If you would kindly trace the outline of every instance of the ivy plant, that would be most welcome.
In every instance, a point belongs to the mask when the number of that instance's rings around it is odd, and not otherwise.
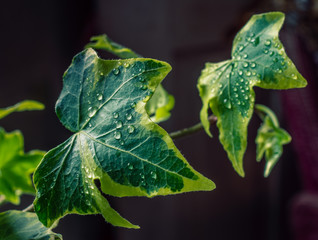
[[[60,235],[54,233],[50,230],[57,225],[59,219],[68,214],[102,214],[106,221],[115,226],[130,228],[140,228],[121,216],[110,206],[105,196],[109,195],[117,197],[134,196],[150,197],[196,191],[212,191],[215,187],[214,183],[192,168],[174,144],[172,140],[204,129],[210,137],[210,126],[216,123],[220,133],[219,138],[235,170],[240,176],[244,177],[243,158],[247,144],[247,127],[254,110],[263,122],[259,129],[256,139],[256,160],[260,161],[265,154],[266,165],[263,176],[268,177],[283,152],[283,145],[291,141],[290,135],[280,127],[276,116],[268,107],[254,104],[255,99],[254,86],[269,89],[284,89],[304,87],[307,83],[287,56],[278,35],[284,20],[284,14],[277,11],[253,16],[234,39],[231,59],[218,63],[207,63],[198,80],[199,93],[202,100],[201,123],[169,134],[157,124],[169,118],[174,105],[174,98],[162,87],[161,82],[172,68],[168,63],[150,58],[144,58],[130,49],[115,42],[105,35],[94,36],[82,52],[77,54],[63,76],[63,88],[56,104],[55,110],[60,121],[70,132],[70,137],[44,155],[42,151],[23,152],[23,140],[20,132],[7,133],[0,128],[0,198],[2,202],[19,203],[19,196],[23,193],[36,193],[34,204],[22,211],[9,211],[0,213],[0,238],[5,239],[63,239]],[[43,109],[43,105],[36,102],[26,101],[11,107],[0,110],[0,118],[16,111]],[[120,59],[106,60],[100,58],[95,50],[109,51]],[[33,171],[34,189],[29,176]],[[208,116],[209,108],[213,114]]]

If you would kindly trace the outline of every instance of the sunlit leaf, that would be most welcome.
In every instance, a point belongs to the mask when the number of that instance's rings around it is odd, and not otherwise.
[[[1,119],[14,112],[18,112],[34,110],[42,110],[44,109],[44,105],[42,103],[35,101],[30,100],[26,100],[12,106],[5,108],[0,109],[0,119]]]
[[[46,228],[38,219],[36,214],[34,213],[11,210],[6,212],[0,213],[0,239],[5,240],[53,240],[57,239],[62,240],[62,236],[51,231],[51,229]]]
[[[281,42],[278,38],[278,33],[284,21],[284,14],[279,12],[269,13],[254,15],[236,36],[234,40],[232,51],[232,59],[218,63],[207,63],[198,81],[198,86],[203,105],[200,115],[201,120],[207,133],[211,136],[209,129],[208,112],[209,106],[218,119],[217,123],[220,133],[220,140],[234,168],[240,176],[244,176],[243,163],[243,156],[245,152],[247,143],[247,127],[253,112],[255,96],[253,89],[254,86],[273,89],[284,89],[304,87],[307,83],[287,56]]]
[[[33,194],[35,191],[31,179],[31,175],[40,161],[44,154],[44,152],[35,150],[28,153],[24,153],[23,137],[20,131],[15,131],[10,133],[6,133],[4,129],[0,128],[0,194],[2,201],[10,202],[15,204],[19,204],[20,200],[20,195],[24,193]]]
[[[170,64],[152,59],[137,58],[124,60],[100,60],[93,49],[88,49],[76,55],[71,65],[64,75],[64,86],[56,105],[56,112],[63,125],[74,133],[69,139],[46,154],[34,175],[34,180],[37,191],[35,208],[40,220],[44,225],[49,226],[56,220],[69,213],[88,214],[101,213],[107,221],[116,226],[121,226],[131,228],[137,228],[122,217],[110,207],[107,201],[96,186],[94,181],[100,181],[102,191],[107,194],[115,196],[145,196],[149,197],[179,193],[188,191],[211,190],[215,187],[214,183],[195,171],[187,162],[175,146],[167,133],[160,127],[151,121],[145,110],[145,105],[161,81],[171,69]]]
[[[146,105],[146,110],[148,114],[154,122],[158,123],[169,119],[171,114],[170,111],[173,109],[175,101],[174,97],[170,94],[163,88],[161,84],[159,84],[153,95]],[[91,38],[91,42],[84,47],[91,48],[103,50],[107,51],[119,57],[124,59],[131,58],[137,58],[142,57],[130,49],[123,46],[111,40],[108,36],[104,34],[104,35],[95,36]]]
[[[264,176],[267,178],[281,156],[283,152],[283,145],[288,144],[291,140],[291,136],[283,129],[279,127],[278,121],[274,113],[270,109],[265,106],[257,104],[255,108],[262,119],[263,123],[259,129],[256,139],[257,149],[257,153],[256,151],[257,156],[256,158],[259,163],[265,154],[266,165],[265,166]]]

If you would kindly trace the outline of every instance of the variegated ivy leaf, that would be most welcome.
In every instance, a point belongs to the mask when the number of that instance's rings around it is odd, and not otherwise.
[[[211,136],[209,129],[208,112],[209,106],[218,119],[217,123],[220,133],[220,140],[234,168],[240,176],[244,176],[243,163],[243,156],[245,152],[247,143],[247,127],[253,112],[255,94],[252,88],[255,86],[272,89],[284,89],[304,87],[307,83],[287,56],[281,42],[278,38],[278,33],[284,21],[284,14],[279,12],[271,12],[263,14],[254,15],[236,36],[234,40],[232,51],[232,59],[218,63],[207,63],[198,81],[198,87],[203,104],[200,116],[201,120],[206,132]]]
[[[10,133],[6,133],[4,129],[0,128],[0,202],[10,202],[14,204],[19,204],[20,200],[20,195],[24,193],[34,194],[35,192],[31,179],[31,175],[40,161],[43,156],[44,156],[44,152],[36,150],[32,151],[28,153],[24,153],[24,145],[22,133],[19,131],[15,131]]]
[[[18,103],[12,106],[6,108],[0,109],[0,119],[1,119],[14,112],[28,111],[33,110],[42,110],[44,109],[44,105],[42,103],[35,101],[29,100],[25,100],[23,101]]]
[[[62,240],[62,235],[54,233],[51,229],[46,228],[38,219],[37,215],[34,213],[11,210],[6,212],[0,213],[0,239],[7,240],[58,240],[56,239]]]
[[[255,108],[257,112],[262,119],[263,123],[259,129],[256,139],[257,148],[256,155],[257,155],[256,159],[259,163],[265,154],[266,165],[265,166],[264,176],[267,178],[281,156],[283,152],[283,145],[288,144],[291,140],[291,136],[283,129],[279,127],[279,123],[274,113],[270,109],[265,106],[257,104]]]
[[[34,181],[37,191],[36,199],[34,203],[36,212],[44,225],[50,226],[58,219],[69,213],[86,214],[92,214],[101,213],[108,222],[116,226],[132,228],[138,228],[119,215],[109,204],[96,186],[94,181],[100,181],[102,191],[106,194],[120,197],[127,196],[145,196],[149,197],[179,193],[190,191],[211,190],[215,187],[214,183],[197,172],[190,166],[175,146],[167,133],[160,127],[150,120],[145,109],[145,105],[161,81],[171,69],[170,64],[152,59],[137,58],[122,60],[100,60],[93,49],[87,49],[77,55],[64,75],[64,86],[56,105],[56,112],[63,125],[74,134],[63,143],[47,153],[34,174]]]
[[[148,114],[154,122],[158,123],[169,119],[171,114],[170,113],[174,106],[175,101],[174,97],[165,90],[160,83],[153,95],[146,105],[146,110]],[[87,48],[91,48],[103,50],[107,51],[119,57],[124,59],[133,58],[140,58],[141,56],[130,49],[123,46],[111,40],[108,36],[104,34],[105,35],[93,36],[90,41],[93,41],[85,46]]]

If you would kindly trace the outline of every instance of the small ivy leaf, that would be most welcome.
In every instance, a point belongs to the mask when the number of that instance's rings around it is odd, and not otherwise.
[[[160,83],[155,92],[151,98],[147,103],[146,108],[147,113],[151,118],[151,120],[157,123],[168,120],[171,115],[170,111],[173,109],[175,101],[174,97],[165,90]],[[124,59],[133,58],[138,58],[143,57],[130,49],[123,46],[111,40],[107,35],[103,34],[104,35],[95,36],[91,38],[92,42],[86,45],[85,48],[90,48],[104,50],[109,52],[119,57]]]
[[[23,137],[21,131],[15,131],[10,133],[6,133],[4,129],[0,128],[0,194],[2,201],[6,201],[15,204],[19,204],[20,200],[20,197],[23,193],[34,194],[34,190],[31,179],[31,175],[40,161],[44,154],[44,152],[36,150],[32,151],[28,153],[24,153],[23,141]]]
[[[47,153],[38,167],[34,175],[34,181],[37,191],[36,199],[34,203],[36,212],[44,225],[49,226],[58,219],[69,213],[88,214],[101,213],[108,222],[116,226],[132,228],[138,228],[121,217],[116,211],[111,208],[93,181],[100,181],[102,191],[107,194],[120,197],[125,196],[145,196],[149,197],[179,193],[188,191],[211,190],[215,188],[214,183],[197,172],[189,165],[173,143],[168,134],[160,127],[150,120],[145,109],[145,105],[162,79],[167,75],[171,68],[167,63],[151,59],[138,58],[123,60],[100,60],[93,49],[88,49],[75,56],[71,65],[64,75],[64,86],[56,105],[56,112],[63,125],[74,133],[69,139]]]
[[[37,215],[34,213],[18,211],[14,210],[4,212],[0,213],[0,239],[11,240],[58,240],[56,239],[62,240],[62,236],[51,231],[51,229],[46,228],[38,219]]]
[[[265,106],[257,104],[255,108],[263,120],[263,123],[259,129],[256,139],[257,148],[256,151],[256,155],[257,155],[256,159],[259,163],[263,157],[265,152],[266,167],[265,165],[264,177],[268,177],[273,168],[276,164],[283,152],[283,145],[290,143],[291,137],[285,130],[279,127],[279,123],[274,113],[270,109]],[[263,113],[267,115],[263,117]]]
[[[208,108],[210,107],[212,111],[218,118],[217,125],[220,132],[220,141],[225,149],[234,168],[240,176],[244,176],[243,163],[243,156],[245,152],[247,143],[247,127],[253,112],[255,96],[253,88],[255,86],[273,89],[284,89],[305,87],[307,83],[287,56],[281,42],[278,40],[278,33],[284,21],[284,14],[279,12],[271,12],[253,16],[237,35],[234,40],[232,52],[232,59],[215,64],[211,63],[207,63],[198,81],[198,87],[203,104],[200,115],[201,121],[208,135],[212,136],[209,129],[210,125],[208,118]]]
[[[173,96],[167,93],[167,91],[163,88],[161,84],[159,84],[156,90],[153,95],[149,101],[146,105],[146,110],[152,121],[156,122],[157,123],[168,120],[169,119],[171,115],[170,111],[173,109],[175,101]]]
[[[1,119],[14,112],[18,112],[36,110],[42,110],[44,109],[44,105],[42,103],[35,101],[30,100],[26,100],[6,108],[0,109],[0,119]]]

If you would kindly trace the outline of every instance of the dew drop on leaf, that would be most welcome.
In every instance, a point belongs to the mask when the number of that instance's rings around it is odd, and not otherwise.
[[[132,114],[128,113],[126,114],[126,118],[129,122],[132,118]]]
[[[264,46],[270,46],[271,44],[271,40],[267,39],[269,40],[266,40],[264,44],[266,45]]]
[[[113,118],[117,119],[119,116],[120,115],[116,112],[113,113]]]
[[[113,73],[114,75],[118,75],[120,72],[119,68],[115,68],[114,70],[113,68]]]
[[[120,121],[116,121],[116,128],[118,129],[122,128],[123,124],[123,122],[119,120]]]
[[[94,116],[97,111],[98,110],[94,107],[89,107],[88,110],[88,115],[90,118]]]
[[[132,103],[131,103],[130,107],[133,108],[137,107],[136,106],[136,103],[134,102]]]
[[[97,98],[100,102],[103,98],[103,95],[102,94],[98,94],[97,97]]]
[[[243,67],[246,68],[250,65],[246,62],[244,62]]]
[[[118,140],[121,138],[121,132],[117,131],[115,131],[114,134],[114,138]]]
[[[120,139],[119,144],[123,146],[125,143],[122,139],[121,141]]]
[[[125,62],[124,65],[124,67],[128,68],[130,65],[130,64]]]

